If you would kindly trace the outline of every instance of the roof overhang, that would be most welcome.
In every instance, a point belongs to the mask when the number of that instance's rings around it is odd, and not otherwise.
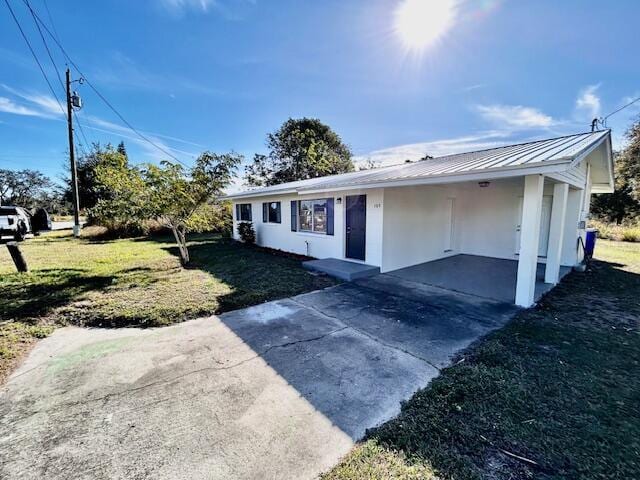
[[[220,197],[225,200],[233,200],[245,198],[254,198],[271,196],[275,196],[297,194],[299,190],[293,189],[285,189],[281,190],[264,192],[255,191],[257,192],[248,191],[240,192],[236,194],[231,194]]]

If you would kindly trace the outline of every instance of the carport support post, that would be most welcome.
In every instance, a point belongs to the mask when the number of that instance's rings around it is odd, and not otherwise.
[[[519,255],[515,304],[524,307],[530,307],[534,302],[537,264],[544,183],[544,175],[526,175],[525,180],[521,232],[521,243]]]
[[[546,267],[545,270],[545,283],[553,284],[557,284],[559,280],[560,265],[563,243],[569,186],[565,183],[555,183],[553,191],[553,196],[549,235]]]

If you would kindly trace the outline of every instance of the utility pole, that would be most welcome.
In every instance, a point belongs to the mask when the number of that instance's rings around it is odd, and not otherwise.
[[[72,121],[73,108],[71,90],[71,82],[70,71],[67,67],[66,74],[66,88],[67,110],[68,130],[69,148],[71,175],[71,183],[74,218],[73,236],[79,237],[81,227],[79,217],[79,200],[76,162],[74,149],[73,130],[73,119]]]

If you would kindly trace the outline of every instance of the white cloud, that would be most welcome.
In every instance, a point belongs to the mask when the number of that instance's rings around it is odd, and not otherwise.
[[[137,144],[145,150],[148,156],[155,160],[173,160],[158,148],[138,136],[127,127],[94,116],[88,115],[84,117],[86,122],[85,128],[105,133],[129,140]],[[194,143],[172,137],[146,132],[142,131],[144,136],[160,148],[177,156],[186,156],[191,159],[197,157],[197,153],[187,151],[175,148],[170,146],[159,137],[164,137],[176,141],[189,144]]]
[[[516,105],[507,105],[495,104],[493,105],[478,105],[475,107],[482,117],[500,127],[510,129],[533,129],[540,128],[544,129],[553,126],[556,122],[552,117],[535,108]]]
[[[50,96],[42,94],[19,91],[4,84],[0,84],[2,88],[17,97],[27,102],[26,104],[17,102],[13,99],[5,97],[1,97],[3,100],[1,110],[5,112],[21,115],[35,116],[43,118],[53,118],[65,116],[64,112],[57,100]]]
[[[468,92],[484,88],[488,85],[484,84],[480,83],[481,84],[475,84],[464,87],[460,90],[463,92]]]
[[[161,4],[168,10],[174,13],[180,13],[186,10],[194,9],[199,10],[203,12],[207,12],[210,8],[216,4],[216,0],[161,0]]]
[[[14,99],[0,96],[0,111],[18,115],[31,116],[55,120],[66,118],[57,101],[51,96],[39,93],[24,92],[0,83],[2,88],[25,102],[18,102]],[[139,137],[127,127],[92,115],[84,115],[84,128],[105,133],[132,141],[142,147],[151,160],[170,160],[169,156],[153,145]],[[184,159],[191,159],[197,156],[197,153],[179,149],[168,145],[164,140],[199,147],[203,149],[207,148],[197,143],[171,136],[149,132],[141,131],[144,136],[164,150]]]
[[[601,101],[597,93],[599,85],[590,85],[580,91],[575,103],[576,117],[583,120],[591,120],[600,116],[601,110]]]
[[[473,135],[432,141],[407,144],[373,151],[367,154],[354,156],[355,165],[364,164],[369,161],[376,163],[379,166],[385,166],[402,163],[406,160],[418,160],[427,154],[434,157],[438,157],[452,154],[479,150],[497,147],[503,145],[509,136],[507,132],[490,131]]]
[[[51,118],[51,116],[37,109],[31,108],[27,106],[17,103],[10,99],[6,97],[0,97],[0,111],[2,112],[19,115],[28,116],[33,116],[45,118]]]
[[[230,21],[235,21],[243,19],[248,9],[255,5],[256,0],[160,0],[157,4],[161,7],[163,11],[176,18],[183,18],[187,13],[192,12],[199,14],[207,14],[214,11],[223,18]]]

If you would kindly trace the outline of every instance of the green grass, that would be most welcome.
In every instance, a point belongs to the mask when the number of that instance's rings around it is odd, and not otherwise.
[[[596,250],[598,260],[591,271],[571,274],[534,309],[523,311],[507,326],[482,340],[463,353],[459,363],[443,371],[439,377],[404,404],[398,417],[372,431],[336,468],[324,475],[325,480],[350,479],[430,478],[451,479],[621,479],[640,478],[640,280],[640,245],[599,240]],[[534,464],[513,455],[532,460]]]
[[[326,277],[315,276],[302,269],[300,259],[274,252],[238,244],[230,240],[211,235],[195,235],[190,243],[192,268],[182,270],[171,238],[100,240],[91,237],[76,239],[67,232],[56,232],[21,243],[30,273],[18,274],[5,247],[0,248],[0,363],[17,358],[34,337],[34,327],[67,324],[109,327],[138,326],[161,326],[200,316],[223,312],[332,285],[334,281]]]

